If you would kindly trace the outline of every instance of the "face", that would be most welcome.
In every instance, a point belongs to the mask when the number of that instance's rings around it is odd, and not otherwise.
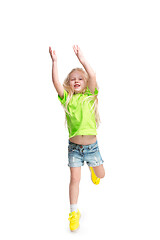
[[[83,73],[79,71],[75,71],[71,73],[70,76],[70,85],[71,89],[75,92],[73,93],[79,93],[83,91],[86,86],[86,83],[85,82]]]

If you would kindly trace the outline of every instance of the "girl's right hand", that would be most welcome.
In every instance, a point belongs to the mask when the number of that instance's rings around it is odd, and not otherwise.
[[[49,47],[49,51],[51,58],[53,62],[57,61],[57,57],[54,49],[52,53],[52,51],[51,47]]]

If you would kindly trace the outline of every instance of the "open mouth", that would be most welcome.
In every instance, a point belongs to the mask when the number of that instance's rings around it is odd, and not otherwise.
[[[80,84],[75,84],[74,87],[76,88],[80,87]]]

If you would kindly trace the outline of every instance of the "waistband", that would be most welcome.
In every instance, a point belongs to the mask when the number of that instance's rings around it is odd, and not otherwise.
[[[96,139],[96,142],[92,144],[86,145],[82,145],[74,143],[69,140],[68,141],[69,145],[71,145],[75,147],[76,148],[81,148],[86,149],[94,147],[96,145],[98,145],[98,141]]]

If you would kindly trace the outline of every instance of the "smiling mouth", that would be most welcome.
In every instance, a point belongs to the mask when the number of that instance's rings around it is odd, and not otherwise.
[[[80,87],[80,84],[75,84],[74,86],[75,88]]]

